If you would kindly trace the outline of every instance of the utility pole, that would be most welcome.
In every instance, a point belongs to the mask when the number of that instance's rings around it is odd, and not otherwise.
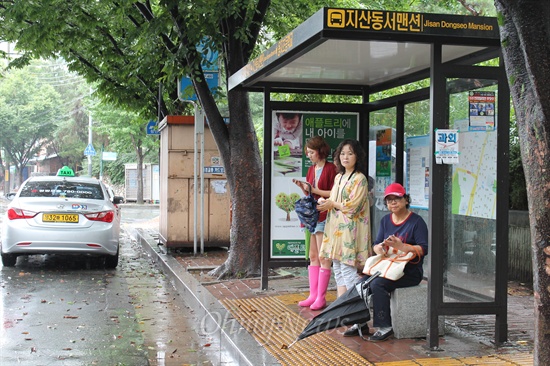
[[[88,131],[88,146],[93,146],[92,143],[92,119],[91,110],[88,111],[89,116]],[[88,163],[88,174],[91,178],[92,174],[92,156],[90,153],[87,157]],[[92,88],[90,88],[90,95],[92,95]]]

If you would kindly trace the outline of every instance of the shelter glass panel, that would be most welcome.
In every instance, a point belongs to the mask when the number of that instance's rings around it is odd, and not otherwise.
[[[495,302],[496,238],[496,181],[497,134],[496,129],[497,83],[493,80],[467,79],[448,79],[447,84],[449,129],[445,131],[436,131],[436,159],[449,166],[446,182],[445,202],[446,212],[445,229],[447,233],[445,270],[444,275],[444,302]],[[448,138],[454,134],[455,138]]]
[[[384,216],[389,212],[384,202],[383,195],[386,186],[395,181],[396,157],[396,107],[371,112],[369,116],[370,125],[369,136],[369,174],[374,180],[374,199],[373,210],[371,216],[371,220],[373,224],[372,231],[372,237],[375,238],[377,233],[380,220]]]

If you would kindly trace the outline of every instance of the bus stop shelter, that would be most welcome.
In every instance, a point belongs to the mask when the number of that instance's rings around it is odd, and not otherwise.
[[[308,160],[303,154],[303,143],[312,135],[321,134],[334,144],[346,137],[357,138],[369,153],[369,175],[375,178],[374,201],[371,212],[373,237],[381,215],[386,214],[382,196],[385,185],[393,181],[403,183],[412,199],[411,209],[424,217],[428,225],[430,253],[426,261],[425,275],[428,281],[427,337],[430,348],[438,348],[438,325],[445,315],[495,314],[495,342],[501,343],[507,340],[508,199],[508,156],[510,100],[506,76],[501,56],[499,31],[496,18],[358,9],[323,8],[240,70],[229,79],[229,89],[239,88],[264,94],[264,169],[262,261],[262,288],[266,289],[269,268],[305,265],[303,241],[293,235],[292,199],[297,197],[289,190],[291,177],[305,176]],[[274,145],[278,113],[300,113],[302,120],[301,145],[283,149]],[[301,94],[312,100],[319,95],[347,96],[346,102],[284,102],[280,94]]]

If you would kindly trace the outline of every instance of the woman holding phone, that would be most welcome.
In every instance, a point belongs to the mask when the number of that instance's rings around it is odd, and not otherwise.
[[[305,152],[312,164],[309,168],[306,177],[306,182],[296,180],[292,180],[296,185],[302,189],[305,196],[309,193],[309,185],[311,185],[311,192],[315,199],[319,199],[329,197],[337,171],[336,166],[332,163],[327,161],[330,151],[330,147],[326,141],[320,136],[315,136],[307,140],[305,148]],[[299,302],[298,305],[302,307],[309,307],[313,310],[317,310],[323,308],[326,303],[325,297],[331,274],[330,266],[328,269],[322,269],[320,264],[319,253],[320,248],[323,237],[327,212],[320,212],[319,218],[314,233],[311,233],[310,239],[309,254],[310,263],[308,267],[308,273],[310,293],[307,299]]]

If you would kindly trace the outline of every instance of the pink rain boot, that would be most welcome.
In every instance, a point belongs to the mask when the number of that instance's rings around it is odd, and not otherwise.
[[[310,265],[308,268],[308,275],[309,279],[310,293],[308,298],[304,300],[299,302],[298,305],[302,307],[308,307],[314,303],[317,297],[318,287],[319,274],[320,266],[314,266]]]
[[[315,301],[310,307],[311,310],[318,310],[323,309],[326,305],[326,300],[325,298],[327,290],[331,275],[331,269],[327,269],[321,268],[319,271],[319,277],[317,297]]]

